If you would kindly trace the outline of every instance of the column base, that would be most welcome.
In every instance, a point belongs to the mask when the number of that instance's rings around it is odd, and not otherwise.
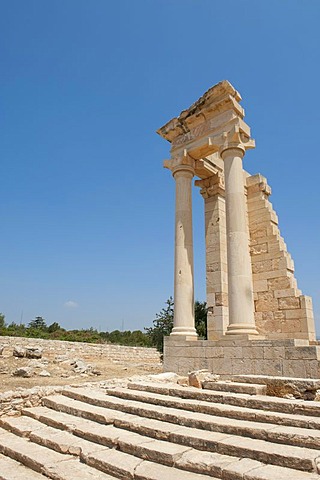
[[[230,324],[227,329],[226,334],[227,335],[241,335],[245,334],[252,335],[259,335],[259,333],[254,325],[250,324],[238,324],[234,323],[236,324]]]
[[[170,337],[188,337],[189,340],[196,340],[198,339],[198,335],[194,327],[174,327],[170,335]]]

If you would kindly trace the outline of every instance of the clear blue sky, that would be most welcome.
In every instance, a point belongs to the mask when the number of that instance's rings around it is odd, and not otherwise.
[[[0,0],[0,173],[1,177],[0,308],[7,320],[26,323],[39,314],[49,323],[56,321],[66,328],[96,327],[105,330],[142,328],[149,325],[173,290],[174,183],[169,171],[162,169],[162,160],[169,157],[169,145],[154,131],[193,102],[208,88],[223,79],[228,79],[242,94],[247,120],[258,147],[246,155],[245,166],[249,172],[265,174],[273,188],[272,202],[279,216],[281,232],[295,261],[299,287],[313,298],[319,333],[320,321],[319,187],[320,155],[319,141],[320,113],[319,87],[320,83],[320,0],[222,0]],[[205,300],[204,249],[202,198],[194,189],[194,227],[196,282],[196,299]]]

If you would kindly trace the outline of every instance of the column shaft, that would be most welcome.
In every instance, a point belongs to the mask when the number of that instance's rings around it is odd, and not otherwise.
[[[193,256],[192,210],[192,180],[194,173],[193,169],[186,165],[181,165],[172,172],[176,182],[176,201],[175,224],[175,257],[174,280],[174,327],[171,335],[182,335],[186,336],[197,337],[196,331],[194,325],[194,289]]]
[[[225,175],[226,211],[227,239],[228,269],[229,322],[227,334],[259,334],[255,328],[251,258],[250,260],[246,202],[244,188],[244,182],[242,160],[244,152],[239,148],[230,148],[223,151],[222,156],[224,161]]]

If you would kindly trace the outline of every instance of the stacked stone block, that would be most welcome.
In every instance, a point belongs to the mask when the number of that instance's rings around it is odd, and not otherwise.
[[[259,332],[269,338],[297,338],[315,341],[315,332],[311,297],[303,296],[297,286],[297,282],[294,276],[294,264],[279,230],[278,223],[278,218],[269,199],[271,192],[266,180],[262,175],[258,174],[247,178],[247,198],[251,256],[255,305],[255,320]]]
[[[206,254],[206,269],[207,303],[208,311],[207,322],[207,330],[208,338],[212,340],[218,340],[225,332],[227,328],[229,319],[228,310],[227,246],[226,241],[226,218],[224,192],[224,180],[222,172],[217,172],[217,174],[207,179],[195,183],[201,187],[201,193],[204,199],[205,205],[205,232]]]

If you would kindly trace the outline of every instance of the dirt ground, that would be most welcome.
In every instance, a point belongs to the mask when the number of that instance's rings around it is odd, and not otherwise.
[[[42,358],[38,359],[20,358],[13,356],[13,349],[9,347],[5,348],[0,358],[0,393],[6,392],[18,388],[31,388],[37,386],[52,386],[104,381],[109,379],[129,377],[135,375],[141,375],[154,374],[162,372],[162,366],[159,362],[147,359],[144,363],[141,358],[116,360],[97,352],[91,348],[81,347],[80,351],[71,351],[66,343],[65,348],[61,348],[65,341],[59,344],[59,352],[44,347]],[[13,373],[19,368],[25,368],[26,366],[31,376],[26,378],[19,376],[14,376]]]

